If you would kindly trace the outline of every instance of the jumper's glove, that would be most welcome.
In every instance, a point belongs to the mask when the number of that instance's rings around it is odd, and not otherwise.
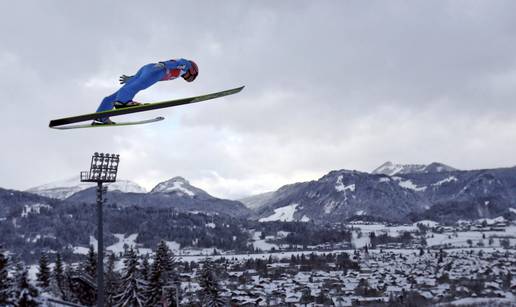
[[[127,81],[131,79],[134,76],[121,75],[123,76],[120,76],[119,80],[120,84],[124,84],[128,82]]]

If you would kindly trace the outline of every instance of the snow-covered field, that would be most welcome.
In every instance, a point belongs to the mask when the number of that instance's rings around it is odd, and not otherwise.
[[[127,248],[133,248],[133,250],[136,246],[136,242],[135,242],[138,236],[138,234],[132,234],[127,237],[126,238],[124,234],[114,234],[114,235],[118,240],[118,242],[112,245],[107,247],[106,250],[110,251],[116,254],[119,254],[124,252],[124,247]]]
[[[418,230],[417,224],[411,225],[406,225],[389,227],[383,224],[377,223],[354,223],[351,225],[355,231],[353,231],[352,241],[352,245],[356,248],[361,248],[369,244],[370,244],[369,233],[373,232],[378,235],[379,234],[386,234],[393,237],[398,237],[404,232],[414,232]],[[428,221],[422,221],[424,222],[428,223]],[[361,235],[358,234],[361,233]]]
[[[516,225],[509,225],[504,227],[504,231],[466,231],[452,230],[454,231],[436,232],[428,231],[425,237],[428,247],[465,248],[500,248],[501,244],[500,239],[508,239],[511,246],[516,246]],[[435,227],[438,223],[431,221],[425,220],[409,225],[388,226],[379,223],[355,222],[350,225],[352,232],[352,239],[351,243],[353,248],[362,248],[370,243],[369,235],[372,231],[377,235],[386,234],[392,237],[397,237],[406,232],[415,234],[419,230],[417,225],[422,224],[428,227]],[[133,248],[141,255],[153,253],[151,249],[142,247],[141,245],[136,243],[137,234],[132,234],[128,236],[121,234],[115,234],[118,242],[107,247],[106,250],[114,253],[118,256],[122,254],[126,248]],[[268,242],[286,236],[287,232],[280,232],[275,236],[268,236],[262,239],[260,230],[252,233],[252,243],[254,248],[266,252],[273,250],[281,250],[282,246]],[[214,251],[224,255],[224,251],[213,248],[181,248],[179,243],[172,241],[166,241],[167,245],[176,255],[189,256],[199,256],[212,255]],[[281,211],[275,214],[274,218],[282,217],[287,219],[295,210],[296,204],[289,206],[289,210]],[[89,248],[78,246],[73,248],[74,253],[79,254],[87,254]],[[90,237],[90,243],[96,251],[97,242],[94,237]],[[494,219],[488,222],[498,221]],[[316,245],[312,250],[317,249]]]
[[[106,247],[106,251],[114,253],[117,257],[123,255],[125,249],[133,248],[140,255],[152,254],[152,249],[142,247],[140,243],[135,243],[139,234],[133,234],[126,236],[123,234],[114,234],[118,241],[118,242]],[[168,248],[176,255],[211,255],[215,251],[222,254],[222,250],[214,248],[181,248],[180,244],[174,241],[165,241]],[[73,248],[73,253],[87,255],[90,248],[82,246],[77,246]],[[97,240],[92,236],[90,236],[90,245],[92,245],[94,250],[97,251]]]
[[[277,250],[279,249],[279,246],[275,244],[267,243],[266,240],[274,239],[276,237],[270,236],[264,238],[266,239],[260,239],[261,233],[260,231],[256,231],[255,233],[254,231],[253,237],[254,243],[253,241],[253,246],[255,249],[259,249],[263,251],[269,251],[273,249],[273,248]]]
[[[353,250],[347,249],[335,249],[337,250],[316,251],[312,250],[296,251],[287,251],[283,252],[244,254],[235,254],[211,255],[184,255],[179,257],[183,261],[193,261],[200,262],[207,258],[215,259],[228,258],[239,260],[256,259],[260,259],[264,260],[270,257],[281,259],[290,259],[293,255],[297,256],[314,254],[321,255],[331,253],[353,253]],[[405,255],[416,255],[419,253],[419,249],[383,249],[382,252],[390,252]],[[478,251],[478,248],[454,248],[445,250],[450,253],[470,250],[474,251]],[[500,252],[504,249],[498,248],[486,247],[481,250],[486,253]],[[380,254],[379,248],[374,250],[369,250],[369,254]]]
[[[406,189],[410,189],[416,191],[424,191],[428,188],[425,186],[419,187],[409,180],[402,180],[402,178],[400,177],[392,177],[394,180],[398,181],[399,186]]]
[[[443,233],[436,233],[429,231],[425,237],[428,247],[441,246],[446,246],[458,248],[463,247],[470,247],[470,242],[472,247],[500,247],[500,239],[508,239],[512,246],[516,245],[516,225],[504,226],[504,231],[447,231]],[[418,229],[417,224],[422,224],[428,227],[435,227],[438,223],[425,220],[409,225],[394,226],[390,227],[379,223],[352,223],[353,229],[361,231],[353,231],[352,245],[356,248],[361,248],[370,243],[369,235],[372,231],[376,234],[386,234],[392,237],[396,237],[406,232],[415,233]],[[500,222],[500,219],[491,219],[486,221],[488,225],[496,222]]]
[[[509,239],[510,245],[516,245],[516,226],[507,226],[504,232],[496,231],[469,231],[439,234],[435,233],[427,234],[426,240],[428,246],[448,245],[448,244],[454,247],[469,247],[469,239],[473,246],[478,246],[479,242],[481,242],[481,246],[485,246],[500,247],[500,238],[504,239],[505,238]],[[491,245],[489,242],[491,237]]]
[[[508,297],[502,298],[476,298],[472,297],[464,298],[453,301],[449,303],[453,306],[467,306],[476,305],[481,306],[479,305],[491,306],[494,304],[493,306],[503,306],[503,304],[508,304],[505,306],[514,306],[516,303],[516,296],[515,296],[508,292],[505,293],[509,296]]]
[[[298,205],[299,204],[292,204],[290,205],[275,209],[273,214],[267,217],[259,219],[260,223],[261,222],[280,221],[289,222],[294,220],[294,214]]]

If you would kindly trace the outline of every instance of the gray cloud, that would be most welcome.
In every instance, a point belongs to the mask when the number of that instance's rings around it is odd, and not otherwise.
[[[118,152],[122,153],[121,176],[149,186],[179,174],[216,196],[233,197],[273,189],[292,181],[314,179],[332,169],[347,168],[369,171],[386,160],[413,163],[444,162],[461,169],[512,166],[516,153],[515,105],[516,91],[516,4],[511,1],[272,1],[176,2],[170,1],[76,2],[54,0],[5,2],[0,4],[0,72],[0,97],[4,130],[0,160],[0,186],[20,189],[69,176],[88,166],[89,157],[93,151]],[[246,84],[246,90],[233,97],[191,106],[130,116],[136,118],[165,114],[165,123],[129,128],[97,129],[62,132],[45,128],[51,118],[93,111],[101,99],[118,88],[116,81],[119,74],[133,72],[143,64],[175,57],[193,58],[200,64],[201,73],[193,85],[180,81],[160,83],[136,97],[143,101],[160,100],[200,94]]]

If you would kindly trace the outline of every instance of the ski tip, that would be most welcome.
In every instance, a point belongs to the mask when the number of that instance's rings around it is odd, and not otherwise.
[[[245,85],[244,85],[230,89],[225,92],[228,92],[237,93],[241,91],[245,88]]]
[[[241,92],[245,87],[245,85],[242,85],[242,86],[231,89],[226,92],[229,92],[231,94],[235,94]]]
[[[102,124],[98,125],[86,124],[72,125],[68,125],[56,126],[50,127],[51,129],[64,130],[83,129],[84,128],[100,128],[113,127],[132,126],[151,123],[158,122],[164,120],[165,118],[161,116],[158,117],[146,120],[137,121],[121,122],[110,124]]]

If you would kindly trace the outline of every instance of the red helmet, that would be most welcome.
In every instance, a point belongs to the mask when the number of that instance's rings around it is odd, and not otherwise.
[[[190,65],[191,63],[190,67],[182,77],[187,81],[190,82],[194,81],[198,74],[198,67],[196,63],[190,60],[189,59]]]

